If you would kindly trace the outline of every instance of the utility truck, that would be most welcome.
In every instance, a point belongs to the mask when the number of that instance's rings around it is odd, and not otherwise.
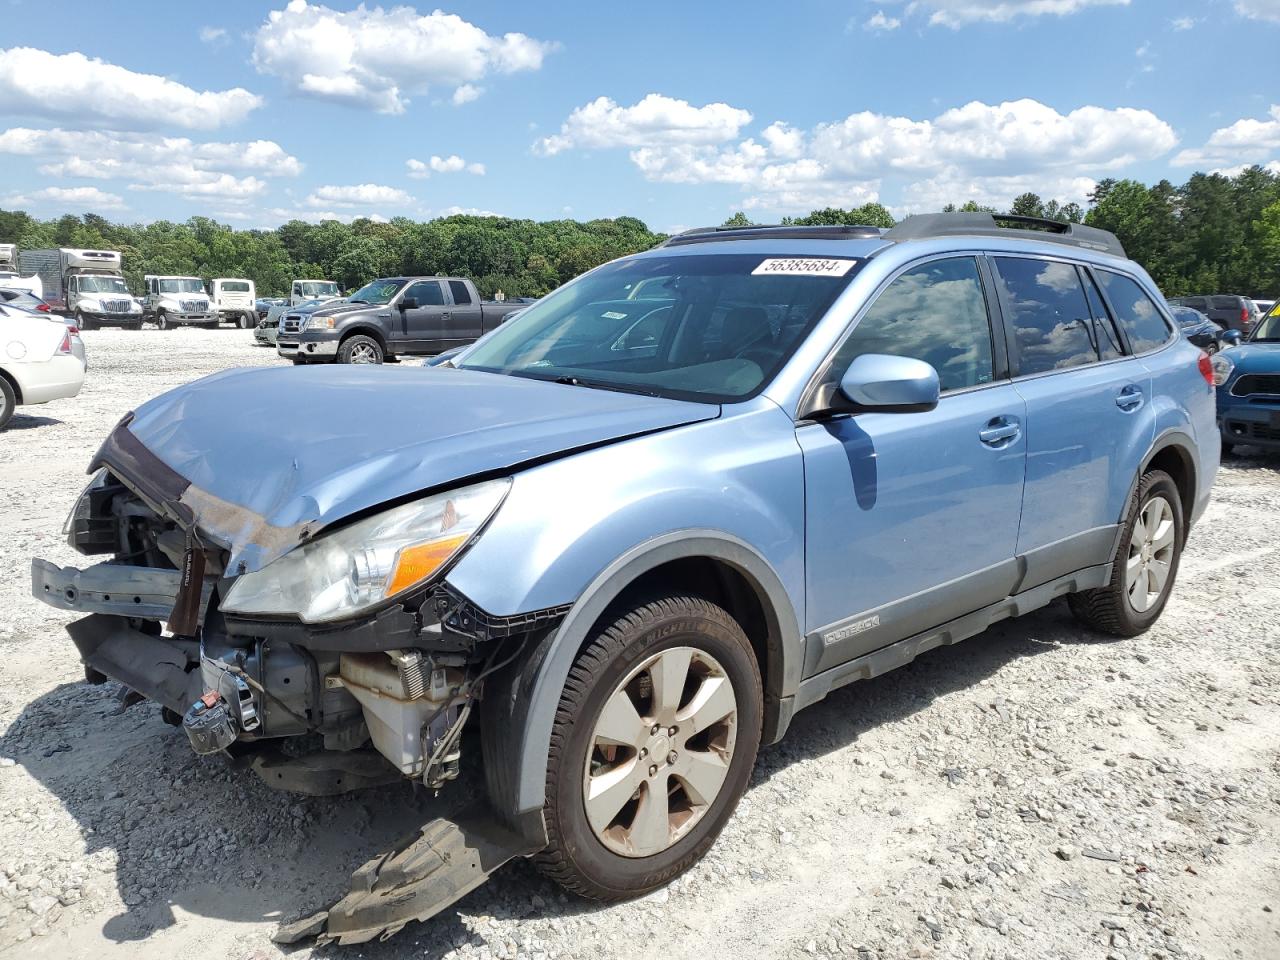
[[[21,251],[18,256],[19,271],[37,275],[41,281],[44,299],[54,311],[74,316],[80,329],[93,329],[100,326],[113,326],[141,330],[143,315],[141,304],[130,294],[121,272],[121,255],[118,251],[58,248]]]
[[[339,298],[341,293],[337,283],[329,280],[301,279],[296,279],[292,281],[289,306],[297,306],[305,301],[316,300],[329,300]]]
[[[158,329],[165,330],[181,325],[198,325],[213,327],[218,326],[219,318],[201,279],[195,277],[146,275],[144,279],[146,291],[144,304],[145,318],[156,323]]]
[[[246,279],[218,278],[208,282],[208,291],[219,319],[230,321],[242,329],[248,329],[254,326],[257,321],[255,305],[256,293],[254,282]]]

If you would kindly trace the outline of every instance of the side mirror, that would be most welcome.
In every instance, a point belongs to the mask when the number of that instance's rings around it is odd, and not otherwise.
[[[1242,341],[1243,337],[1242,333],[1238,330],[1232,329],[1221,332],[1218,338],[1220,342],[1230,346],[1237,346]]]
[[[874,410],[882,412],[917,412],[933,409],[939,401],[940,386],[938,373],[931,365],[919,359],[877,354],[865,354],[854,359],[840,381],[839,392],[853,410]]]
[[[401,311],[412,309],[415,309],[420,305],[415,297],[406,297],[401,299],[398,306]]]

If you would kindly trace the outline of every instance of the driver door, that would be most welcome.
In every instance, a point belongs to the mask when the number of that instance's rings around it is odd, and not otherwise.
[[[448,338],[447,326],[450,310],[439,280],[420,280],[411,284],[402,294],[399,303],[399,335],[392,338],[397,352],[429,353],[443,348],[438,345]]]
[[[1016,550],[1026,465],[1025,404],[1009,380],[1002,338],[987,306],[995,294],[976,257],[948,256],[908,268],[881,291],[837,351],[821,381],[836,384],[856,356],[889,353],[927,361],[938,371],[942,393],[935,409],[918,412],[863,412],[802,423],[797,429],[805,472],[806,677],[1002,600],[1018,583]]]

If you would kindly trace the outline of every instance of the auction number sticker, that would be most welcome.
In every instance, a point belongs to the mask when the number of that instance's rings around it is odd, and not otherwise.
[[[772,258],[764,260],[752,271],[753,275],[816,276],[825,277],[837,277],[846,275],[856,261],[845,259],[829,259],[805,257],[798,258]]]

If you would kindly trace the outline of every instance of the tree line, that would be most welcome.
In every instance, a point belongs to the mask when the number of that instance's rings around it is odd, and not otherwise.
[[[17,243],[21,249],[52,247],[120,249],[130,289],[141,290],[144,273],[252,278],[262,296],[286,294],[292,278],[331,278],[348,291],[379,275],[459,275],[472,277],[483,295],[539,296],[604,261],[652,247],[666,237],[635,218],[543,221],[459,215],[423,222],[398,217],[386,223],[360,219],[349,224],[293,220],[273,230],[237,230],[206,217],[194,217],[182,223],[115,224],[94,213],[40,221],[23,212],[0,210],[0,242]],[[1131,257],[1149,271],[1166,295],[1225,293],[1272,298],[1280,296],[1280,175],[1256,165],[1232,175],[1196,173],[1179,187],[1166,180],[1150,186],[1134,180],[1102,180],[1090,196],[1088,209],[1025,192],[1005,212],[970,201],[943,211],[975,211],[1085,223],[1115,232]],[[897,222],[886,207],[873,203],[850,209],[828,207],[781,221],[798,225],[864,224],[888,228]],[[749,217],[738,212],[725,225],[750,225]]]

